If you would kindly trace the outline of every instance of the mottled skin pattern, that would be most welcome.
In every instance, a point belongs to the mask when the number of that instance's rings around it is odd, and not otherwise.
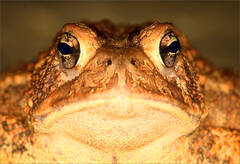
[[[84,22],[65,25],[58,34],[52,46],[48,51],[40,53],[38,59],[16,72],[8,72],[0,75],[0,163],[64,163],[68,162],[81,163],[188,163],[240,163],[240,77],[234,72],[216,68],[200,57],[184,36],[171,24],[167,23],[151,22],[136,26],[115,25],[108,21],[103,21],[95,23]],[[181,49],[172,67],[167,68],[161,60],[159,53],[159,42],[167,31],[173,31],[180,42]],[[57,48],[63,35],[67,32],[74,36],[79,43],[81,50],[81,57],[73,68],[67,68]]]
[[[204,89],[205,95],[205,102],[209,111],[208,117],[204,122],[205,125],[219,126],[234,129],[240,129],[240,111],[239,113],[240,105],[240,79],[236,72],[230,70],[214,69],[213,72],[213,67],[200,59],[197,62],[199,73],[200,80]]]

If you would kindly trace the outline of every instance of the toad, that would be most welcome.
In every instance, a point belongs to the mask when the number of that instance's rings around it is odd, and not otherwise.
[[[84,22],[65,24],[57,35],[50,49],[39,54],[38,59],[13,72],[5,72],[0,75],[0,163],[110,163],[115,164],[124,163],[240,163],[240,157],[240,77],[236,72],[215,67],[201,57],[188,41],[186,37],[171,23],[150,22],[139,25],[115,25],[109,21],[101,21],[99,22]]]

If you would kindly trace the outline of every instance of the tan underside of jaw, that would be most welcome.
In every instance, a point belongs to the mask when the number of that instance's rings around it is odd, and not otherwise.
[[[112,154],[117,154],[125,152],[135,151],[142,147],[143,147],[157,141],[162,145],[170,144],[175,138],[186,134],[190,132],[198,126],[199,122],[198,118],[189,115],[180,108],[178,107],[163,101],[157,101],[149,99],[134,98],[125,95],[121,95],[107,99],[94,99],[96,100],[77,102],[71,103],[58,109],[49,109],[53,111],[43,118],[40,114],[39,116],[35,115],[38,121],[35,124],[36,133],[50,134],[52,136],[59,133],[65,134],[74,140],[88,147],[92,147],[101,152],[106,152]]]

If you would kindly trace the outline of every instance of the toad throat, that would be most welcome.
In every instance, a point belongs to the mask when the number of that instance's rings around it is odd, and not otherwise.
[[[61,107],[53,107],[41,114],[35,113],[34,117],[36,118],[35,127],[37,133],[52,134],[63,133],[69,135],[75,140],[93,147],[105,152],[110,152],[114,153],[133,150],[149,144],[156,141],[161,142],[161,144],[169,144],[177,137],[187,134],[196,128],[199,124],[199,118],[190,115],[185,112],[180,107],[173,105],[166,101],[157,101],[150,99],[144,99],[122,94],[113,96],[108,93],[111,98],[103,99],[94,99],[90,101],[73,102]]]

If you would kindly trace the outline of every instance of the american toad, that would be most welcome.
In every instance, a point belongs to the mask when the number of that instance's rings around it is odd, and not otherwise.
[[[9,72],[0,75],[0,163],[56,163],[138,163],[240,163],[240,135],[239,130],[240,118],[240,78],[236,73],[216,68],[200,57],[184,36],[170,23],[151,22],[136,26],[115,25],[108,21],[102,21],[97,23],[85,22],[67,24],[63,26],[50,49],[41,53],[36,61],[13,73]]]

